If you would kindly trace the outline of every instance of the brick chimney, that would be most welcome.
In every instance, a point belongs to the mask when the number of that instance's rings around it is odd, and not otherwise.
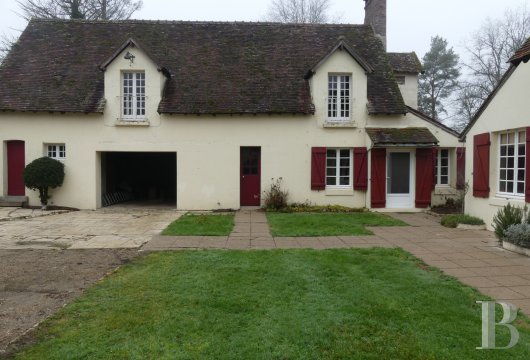
[[[365,0],[365,17],[364,24],[372,26],[377,36],[380,37],[383,43],[386,51],[386,0]]]

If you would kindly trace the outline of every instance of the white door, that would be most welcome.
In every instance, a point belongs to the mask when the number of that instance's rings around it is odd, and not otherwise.
[[[399,208],[404,209],[409,208],[413,208],[413,194],[412,153],[409,151],[390,151],[387,155],[387,191],[386,208]]]

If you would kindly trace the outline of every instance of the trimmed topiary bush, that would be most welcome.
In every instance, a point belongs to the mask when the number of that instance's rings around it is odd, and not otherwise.
[[[509,202],[507,205],[502,208],[498,210],[497,214],[493,218],[493,225],[496,237],[500,240],[504,240],[506,230],[512,225],[521,224],[525,218],[526,208],[521,208],[516,206],[512,206]]]
[[[507,230],[505,231],[504,236],[505,236],[504,240],[515,245],[520,246],[526,248],[530,248],[530,224],[526,223],[520,223],[522,224],[517,224],[509,226]]]
[[[452,228],[456,228],[459,224],[474,225],[484,225],[484,221],[481,219],[473,216],[461,214],[450,214],[442,217],[441,221],[441,225],[447,227]]]
[[[49,192],[49,188],[57,188],[63,184],[65,174],[64,169],[64,164],[57,160],[47,157],[43,157],[33,161],[26,166],[23,175],[25,186],[32,190],[38,191],[42,209],[46,209],[48,201],[50,197]]]

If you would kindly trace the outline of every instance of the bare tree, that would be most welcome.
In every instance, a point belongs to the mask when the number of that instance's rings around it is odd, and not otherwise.
[[[460,127],[464,126],[473,117],[477,110],[499,83],[509,66],[508,60],[530,35],[530,12],[524,4],[515,10],[508,10],[501,19],[493,20],[489,19],[485,21],[481,28],[473,34],[466,49],[469,60],[464,63],[464,68],[468,74],[468,79],[461,88],[457,97],[458,121]]]
[[[21,10],[21,16],[27,20],[34,18],[80,18],[90,20],[102,20],[129,19],[133,13],[140,9],[143,5],[141,0],[136,1],[132,0],[16,0]]]
[[[273,0],[270,6],[267,18],[271,21],[287,23],[325,23],[332,20],[328,13],[331,5],[331,0]]]
[[[141,8],[143,4],[141,0],[46,0],[17,0],[20,10],[19,16],[29,21],[32,18],[65,18],[95,20],[109,20],[128,19],[137,11]],[[6,56],[17,39],[15,35],[2,34],[0,37],[0,64]]]
[[[0,35],[0,64],[1,64],[3,60],[7,55],[14,44],[16,43],[17,37],[11,34],[10,34],[5,33]]]

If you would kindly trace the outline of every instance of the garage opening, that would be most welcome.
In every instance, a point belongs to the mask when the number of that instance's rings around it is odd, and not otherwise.
[[[101,152],[102,196],[102,205],[107,206],[127,202],[132,202],[139,205],[167,205],[176,206],[176,153],[162,152]]]

